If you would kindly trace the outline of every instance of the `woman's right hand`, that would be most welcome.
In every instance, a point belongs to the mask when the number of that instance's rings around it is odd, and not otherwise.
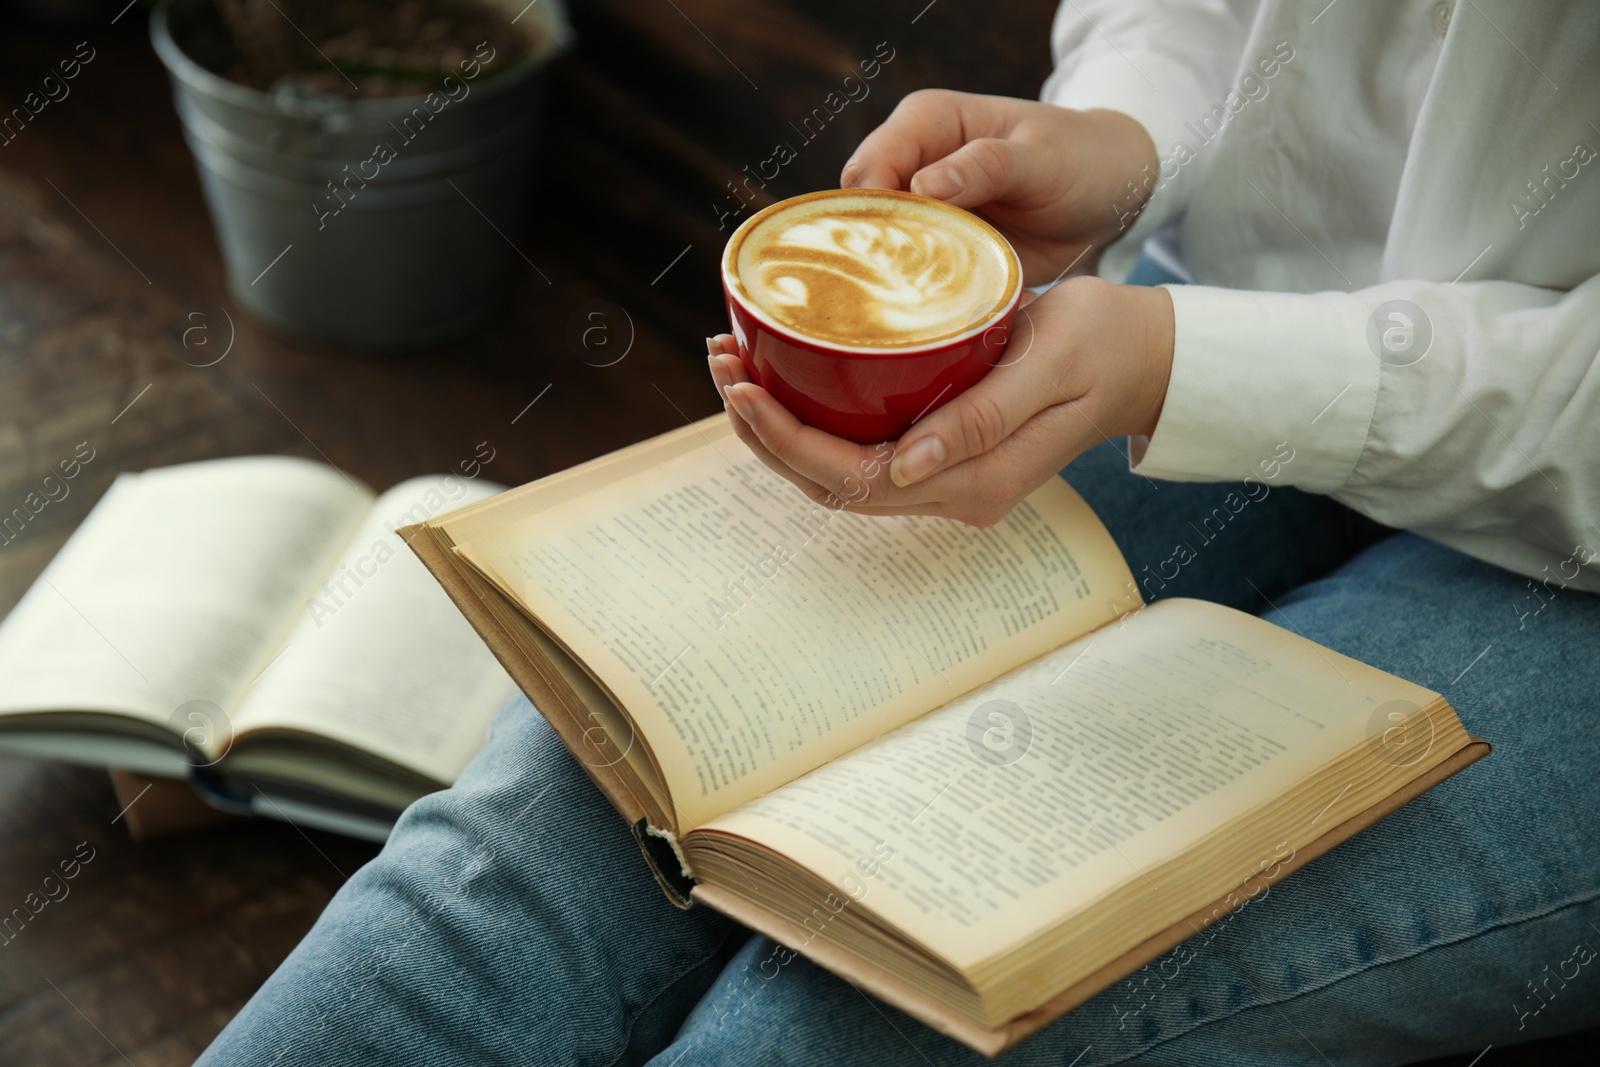
[[[1140,122],[1112,110],[1079,111],[1033,101],[940,90],[921,90],[905,97],[887,120],[864,140],[841,171],[841,186],[905,189],[974,211],[1004,233],[1019,254],[1028,286],[1054,281],[1071,267],[1078,273],[1093,268],[1103,250],[1131,227],[1129,209],[1140,206],[1160,164],[1154,143]]]

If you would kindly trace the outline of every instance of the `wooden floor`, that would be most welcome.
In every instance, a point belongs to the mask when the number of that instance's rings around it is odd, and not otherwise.
[[[712,412],[718,407],[703,361],[703,341],[724,319],[714,269],[724,236],[718,213],[736,205],[728,189],[787,142],[797,156],[752,202],[831,184],[852,147],[909,90],[929,85],[1032,96],[1047,70],[1048,0],[1007,5],[1013,29],[996,24],[994,5],[916,0],[863,6],[854,0],[573,0],[579,47],[555,72],[529,231],[515,240],[528,261],[505,317],[481,337],[402,359],[354,355],[287,342],[256,327],[226,297],[215,241],[140,6],[111,24],[119,2],[75,25],[32,24],[0,6],[0,112],[6,112],[82,40],[96,51],[64,100],[47,106],[0,154],[0,511],[8,511],[82,441],[96,453],[65,499],[48,505],[0,555],[0,612],[10,609],[120,470],[266,451],[329,460],[380,489],[409,476],[452,468],[485,440],[496,450],[486,475],[516,485]],[[188,1064],[290,949],[350,872],[372,855],[372,847],[287,826],[241,821],[173,840],[131,843],[104,773],[84,768],[0,760],[0,909],[8,910],[84,842],[94,853],[63,900],[49,905],[0,954],[0,1065]],[[627,311],[610,326],[632,345],[616,366],[590,367],[567,340],[575,312],[601,298]],[[864,98],[820,123],[799,127],[861,62],[892,52]],[[1580,1062],[1547,1045],[1535,1061],[1496,1049],[1482,1064]],[[201,368],[229,339],[228,315],[237,329],[227,358]]]

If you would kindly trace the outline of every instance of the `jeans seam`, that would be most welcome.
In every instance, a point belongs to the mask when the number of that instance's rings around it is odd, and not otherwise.
[[[1484,936],[1595,903],[1600,897],[1598,893],[1519,918],[1491,925],[1456,938],[1427,945],[1407,954],[1364,966],[1276,1000],[1267,999],[1195,1024],[1181,1032],[1158,1040],[1119,1059],[1105,1062],[1104,1067],[1113,1067],[1131,1062],[1135,1058],[1185,1037],[1199,1030],[1250,1011],[1282,1005],[1328,989],[1343,982],[1395,964],[1419,958],[1435,950],[1450,947]],[[1231,965],[1235,962],[1225,957]]]
[[[683,970],[671,981],[662,986],[647,1000],[639,1004],[634,1010],[624,1033],[621,1047],[614,1057],[607,1062],[603,1067],[615,1067],[628,1052],[631,1045],[632,1034],[640,1017],[683,978],[720,953],[737,928],[728,929],[712,949]]]

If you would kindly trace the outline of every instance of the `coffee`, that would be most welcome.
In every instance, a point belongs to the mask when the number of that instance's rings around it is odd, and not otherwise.
[[[851,347],[892,348],[920,346],[965,334],[1004,312],[1021,281],[1015,254],[997,231],[976,216],[936,200],[902,192],[875,190],[830,190],[797,197],[765,209],[742,226],[727,251],[731,280],[757,308],[781,326],[807,338]]]

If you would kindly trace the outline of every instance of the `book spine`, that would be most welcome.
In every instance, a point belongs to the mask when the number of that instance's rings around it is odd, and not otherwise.
[[[658,882],[677,906],[687,909],[693,905],[691,894],[696,882],[676,836],[669,831],[652,826],[646,819],[642,818],[632,825],[632,832],[653,872]]]

